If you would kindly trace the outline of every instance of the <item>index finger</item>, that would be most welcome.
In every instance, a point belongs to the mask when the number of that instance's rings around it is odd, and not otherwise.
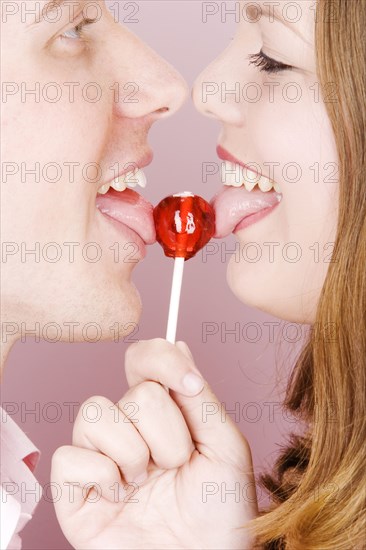
[[[146,380],[158,382],[166,387],[186,396],[193,396],[199,394],[202,390],[204,386],[204,381],[193,361],[187,354],[182,353],[178,346],[170,343],[163,339],[153,339],[155,340],[141,341],[132,345],[127,349],[125,360],[125,368],[127,380],[130,387],[135,386]]]

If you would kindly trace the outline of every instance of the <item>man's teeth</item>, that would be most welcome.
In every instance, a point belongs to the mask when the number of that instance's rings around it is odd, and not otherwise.
[[[246,190],[251,191],[257,186],[263,192],[270,192],[273,188],[276,192],[281,193],[279,185],[271,180],[252,171],[248,168],[245,168],[235,163],[224,161],[221,165],[221,177],[223,185],[238,187],[244,186]]]
[[[135,188],[137,185],[145,189],[147,182],[145,173],[140,169],[137,171],[131,171],[123,175],[116,178],[109,183],[102,185],[98,190],[98,194],[105,194],[109,191],[110,187],[117,191],[121,192],[128,188]]]
[[[111,183],[110,186],[117,191],[123,191],[125,190],[127,186],[126,185],[125,180],[123,176],[115,178]]]
[[[106,194],[108,191],[110,187],[110,185],[109,184],[105,184],[103,185],[98,189],[98,193],[101,194]]]
[[[143,188],[145,188],[147,183],[146,175],[144,173],[140,168],[137,172],[131,171],[127,173],[124,177],[124,181],[125,181],[127,187],[133,188],[137,186],[137,185]]]

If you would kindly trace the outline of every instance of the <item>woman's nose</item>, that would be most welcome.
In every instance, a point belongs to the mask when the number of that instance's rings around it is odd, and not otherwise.
[[[195,106],[201,114],[218,119],[223,123],[237,126],[241,126],[245,123],[242,101],[242,67],[235,67],[235,62],[230,55],[230,51],[227,51],[205,68],[196,80],[193,89],[192,95]]]
[[[130,118],[139,118],[148,116],[153,120],[171,115],[178,111],[187,98],[189,93],[188,85],[180,74],[166,61],[134,35],[123,31],[118,49],[119,57],[115,54],[115,77],[117,81],[115,88],[117,92],[117,110],[119,115]]]

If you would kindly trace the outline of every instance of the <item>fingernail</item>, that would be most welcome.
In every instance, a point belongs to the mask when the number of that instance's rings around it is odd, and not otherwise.
[[[197,394],[202,390],[204,386],[204,382],[202,378],[195,374],[191,372],[187,374],[184,377],[182,381],[183,385],[187,391],[193,395]]]
[[[133,482],[137,484],[141,484],[145,481],[147,480],[148,476],[147,470],[134,479]]]

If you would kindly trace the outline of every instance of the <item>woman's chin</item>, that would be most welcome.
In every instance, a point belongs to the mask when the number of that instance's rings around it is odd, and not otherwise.
[[[298,292],[286,293],[285,285],[278,286],[279,277],[272,285],[268,285],[268,280],[262,282],[258,274],[250,273],[250,266],[244,266],[236,262],[232,259],[229,263],[227,270],[227,283],[230,289],[239,301],[243,304],[290,323],[311,324],[315,321],[315,314],[319,296],[319,292],[314,291],[308,294],[305,299],[299,290]]]

